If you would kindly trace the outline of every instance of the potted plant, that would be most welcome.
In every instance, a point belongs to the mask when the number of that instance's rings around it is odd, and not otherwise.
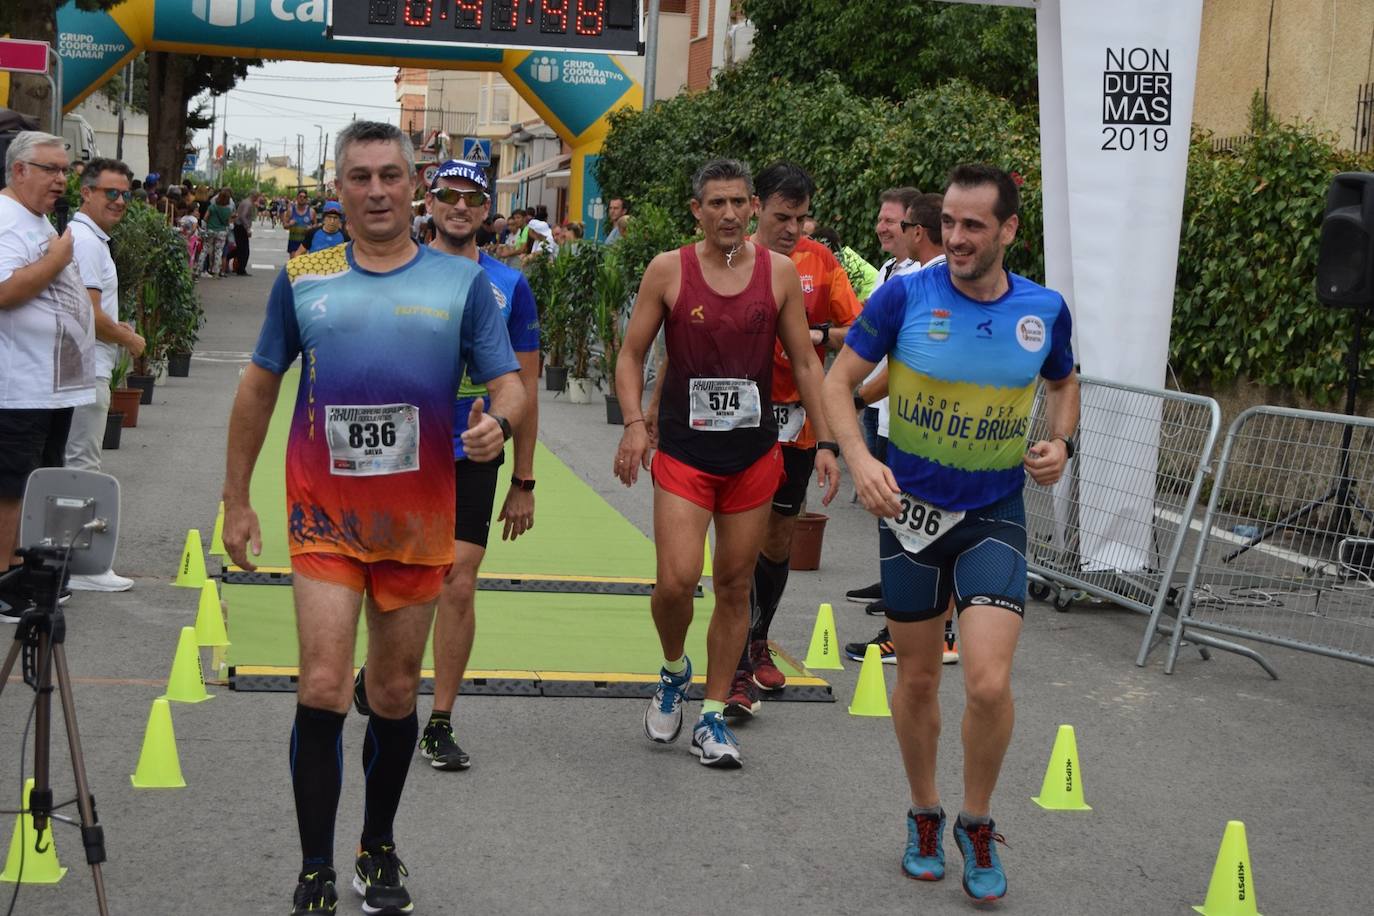
[[[597,368],[607,392],[605,396],[607,423],[615,425],[623,424],[623,415],[615,390],[616,363],[623,338],[622,321],[628,299],[628,286],[616,252],[612,250],[605,255],[598,271],[595,295],[596,332],[600,345],[600,353],[597,359]]]
[[[561,391],[565,389],[567,373],[564,352],[566,340],[564,282],[566,271],[566,259],[539,257],[528,265],[527,276],[539,315],[543,350],[548,355],[544,367],[546,390]]]
[[[566,284],[564,288],[567,313],[564,325],[570,360],[568,387],[570,402],[580,404],[590,403],[595,384],[592,377],[594,359],[600,343],[597,327],[598,303],[598,288],[605,249],[598,245],[570,246],[559,252],[558,258],[566,259]]]
[[[132,359],[126,351],[121,350],[111,372],[110,386],[111,390],[111,402],[110,411],[111,415],[120,415],[122,419],[121,426],[125,428],[137,427],[138,411],[142,393],[140,389],[125,386]]]
[[[129,384],[143,387],[145,394],[142,403],[151,403],[152,385],[167,356],[169,347],[178,346],[189,350],[203,321],[203,310],[187,261],[184,239],[165,220],[160,213],[142,204],[132,205],[112,234],[111,247],[120,280],[121,318],[132,321],[146,342],[145,350],[133,363]]]

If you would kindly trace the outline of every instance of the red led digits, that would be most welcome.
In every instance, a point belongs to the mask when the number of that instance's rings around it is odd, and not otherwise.
[[[577,0],[575,27],[576,34],[584,36],[600,36],[604,29],[605,8],[606,0]]]
[[[544,33],[561,34],[567,31],[568,0],[541,0],[540,31]]]
[[[484,0],[455,0],[455,27],[462,29],[480,29],[482,25]]]
[[[403,21],[407,26],[420,27],[426,27],[431,24],[433,16],[433,0],[406,0],[403,13]]]

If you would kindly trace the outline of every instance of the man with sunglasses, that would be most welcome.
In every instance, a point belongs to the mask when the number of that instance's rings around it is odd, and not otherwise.
[[[504,522],[502,538],[510,541],[532,528],[534,515],[533,461],[537,434],[537,391],[540,331],[533,293],[523,274],[477,248],[477,234],[490,209],[489,183],[483,167],[469,161],[449,160],[438,168],[425,201],[437,231],[430,248],[477,262],[484,269],[504,318],[519,367],[519,377],[526,394],[526,411],[514,428],[514,470],[498,520]],[[433,711],[419,741],[420,753],[438,770],[465,770],[471,760],[454,739],[451,716],[475,637],[475,594],[478,572],[484,556],[504,452],[485,462],[470,458],[457,434],[453,442],[457,502],[453,567],[443,582],[436,613],[433,639],[435,671]],[[461,431],[477,398],[490,405],[487,388],[464,376],[455,406],[455,431]],[[360,712],[367,707],[362,670],[355,681],[355,702]]]
[[[351,240],[344,226],[344,214],[341,204],[337,201],[329,201],[324,204],[322,211],[322,224],[309,230],[301,247],[291,257],[298,257],[305,254],[345,244]]]
[[[73,235],[70,227],[59,236],[47,218],[65,193],[69,162],[63,137],[35,131],[18,132],[5,154],[6,187],[0,191],[0,573],[10,567],[17,538],[22,500],[29,474],[38,467],[62,467],[74,408],[95,401],[92,366],[94,338],[92,308],[73,260]],[[0,622],[16,623],[25,603],[17,597],[0,594]]]
[[[83,203],[71,223],[74,246],[74,259],[93,307],[96,342],[94,365],[96,401],[75,408],[65,454],[65,466],[87,470],[100,471],[103,439],[110,400],[109,380],[121,346],[136,357],[144,351],[145,341],[130,325],[119,322],[119,286],[116,266],[109,249],[110,233],[124,217],[131,197],[132,171],[121,161],[99,157],[89,162],[82,176],[80,192]],[[126,591],[134,582],[109,570],[97,575],[72,575],[69,584],[73,590],[104,591]]]

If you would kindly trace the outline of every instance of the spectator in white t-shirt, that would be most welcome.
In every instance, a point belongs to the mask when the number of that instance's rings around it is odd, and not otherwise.
[[[46,217],[65,193],[69,162],[62,137],[34,131],[19,132],[5,154],[6,187],[0,191],[0,572],[12,565],[23,495],[30,472],[42,466],[62,466],[74,407],[93,402],[93,313],[78,270],[72,262],[73,240],[70,228],[59,236]],[[0,621],[15,622],[18,617],[5,611],[24,609],[0,593]]]
[[[96,471],[101,470],[102,444],[110,401],[110,377],[121,345],[137,358],[144,350],[145,341],[130,325],[119,323],[118,275],[109,247],[110,233],[127,212],[132,172],[122,161],[98,158],[88,162],[81,181],[81,206],[71,224],[74,246],[74,260],[93,306],[96,341],[94,367],[96,401],[75,408],[65,454],[66,467]],[[71,575],[69,585],[73,590],[123,591],[132,587],[133,581],[108,570],[98,575]]]

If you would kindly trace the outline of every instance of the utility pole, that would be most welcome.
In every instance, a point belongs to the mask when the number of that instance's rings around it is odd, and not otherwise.
[[[218,100],[213,93],[211,96],[212,108],[207,147],[206,167],[205,171],[207,183],[214,185],[214,163],[216,116]]]
[[[319,176],[317,182],[322,185],[323,173],[324,150],[323,145],[323,127],[318,124],[313,124],[317,129],[317,157],[319,162],[317,175]]]
[[[297,133],[297,155],[296,159],[297,165],[298,180],[297,191],[303,187],[303,176],[302,172],[304,135]]]
[[[260,138],[255,138],[254,167],[254,176],[255,190],[260,190],[260,171],[261,149],[262,142]]]
[[[325,168],[327,163],[327,159],[329,148],[329,143],[330,135],[326,133],[324,137],[324,144],[325,154],[321,164],[321,175],[320,180],[322,188],[324,184]]]
[[[115,157],[119,160],[123,161],[123,150],[124,142],[126,109],[132,99],[132,83],[134,64],[131,60],[124,70],[124,88],[120,95],[118,107],[118,120],[116,150]]]
[[[644,110],[650,109],[655,100],[657,60],[658,56],[660,7],[660,0],[648,0],[646,45],[645,50],[645,70],[643,86]],[[706,4],[700,4],[699,16],[706,16],[708,8]]]
[[[227,125],[228,94],[225,95],[224,108],[222,114],[222,147],[224,151],[223,164],[220,171],[221,184],[223,180],[223,175],[228,166],[230,146],[228,138]]]

